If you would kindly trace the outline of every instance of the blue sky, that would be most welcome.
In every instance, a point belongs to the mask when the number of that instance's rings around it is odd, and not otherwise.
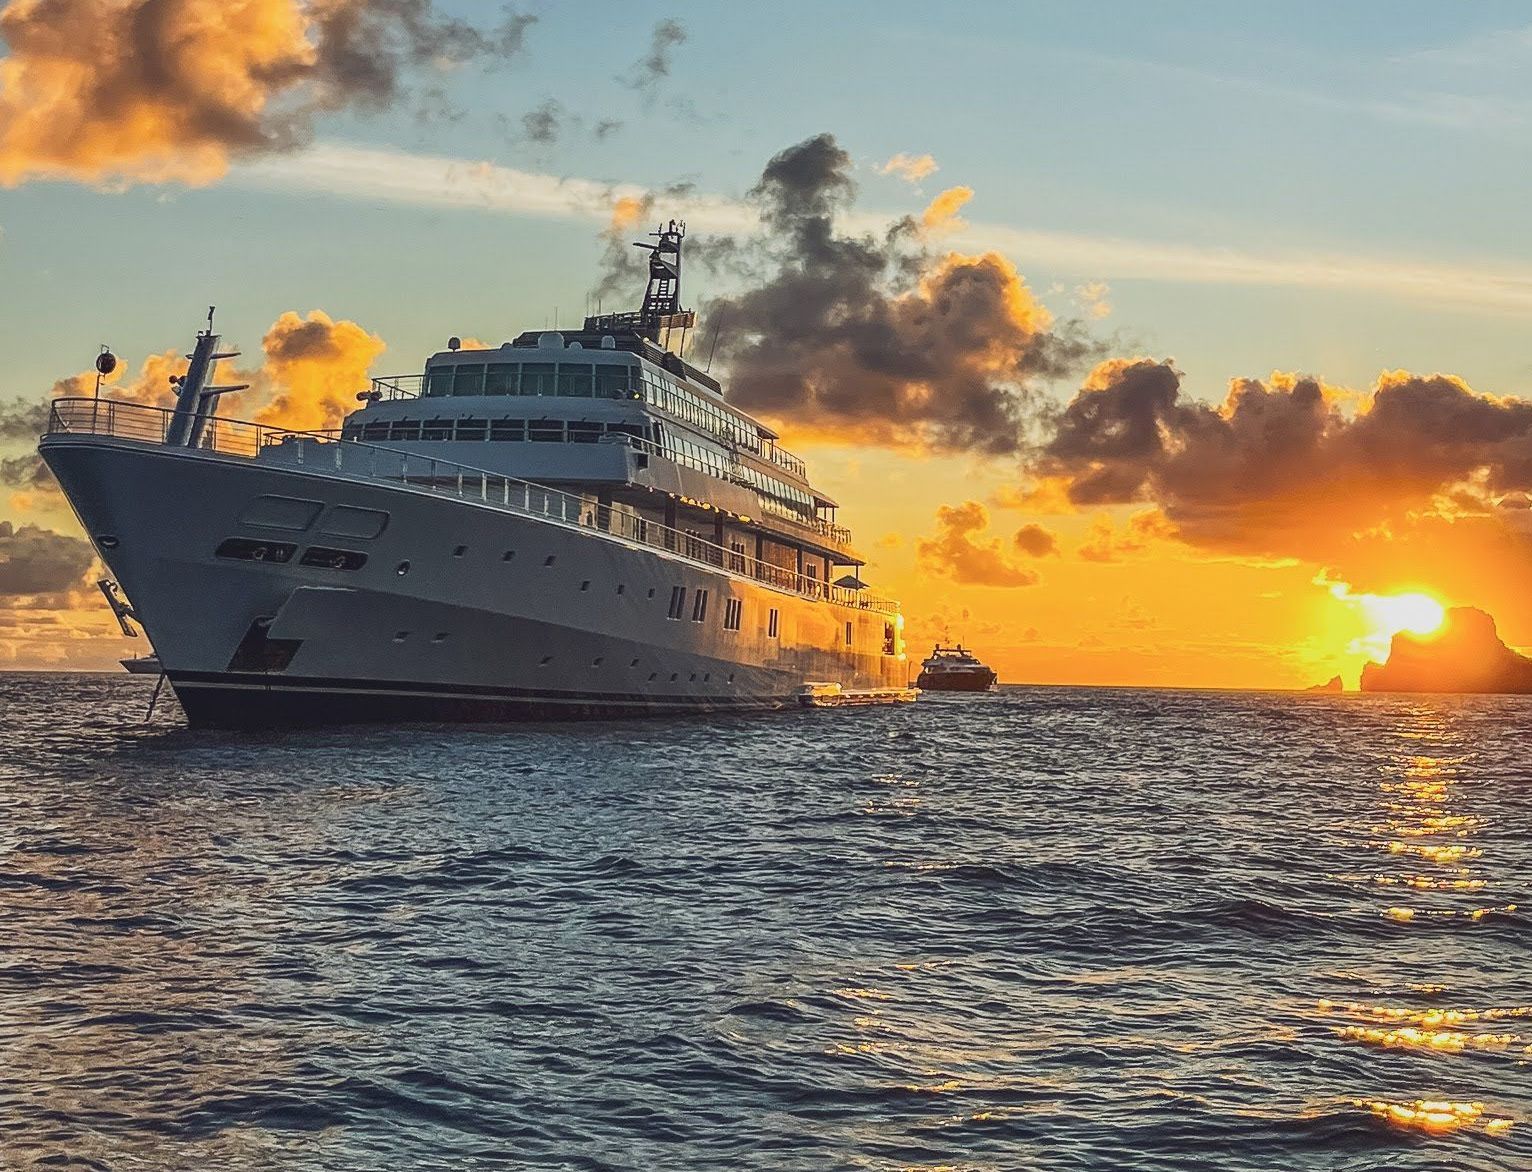
[[[862,206],[906,212],[949,183],[973,186],[970,222],[1122,244],[1103,259],[1011,256],[1061,314],[1071,307],[1051,286],[1109,281],[1114,312],[1103,326],[1145,352],[1176,357],[1200,394],[1217,396],[1226,377],[1292,367],[1362,384],[1383,367],[1454,370],[1485,390],[1513,391],[1532,377],[1524,340],[1528,301],[1486,306],[1387,288],[1181,278],[1174,258],[1143,276],[1132,246],[1409,265],[1468,277],[1485,269],[1532,288],[1532,250],[1523,215],[1532,105],[1532,15],[1519,5],[1372,4],[1263,6],[987,4],[944,15],[923,4],[543,6],[520,61],[493,74],[468,66],[446,82],[461,119],[421,121],[410,111],[321,122],[316,144],[363,144],[397,153],[402,171],[422,152],[556,176],[652,185],[688,178],[702,191],[738,197],[776,149],[828,129],[864,164]],[[223,182],[195,190],[168,185],[109,191],[40,181],[0,194],[0,347],[9,356],[0,392],[29,395],[82,366],[102,340],[131,357],[181,342],[208,302],[220,303],[226,330],[251,347],[280,310],[318,308],[358,320],[391,343],[382,365],[408,369],[450,332],[497,336],[582,308],[597,249],[592,219],[385,203],[362,192],[276,191],[247,183],[238,164]],[[588,122],[615,116],[626,125],[604,142],[573,132],[547,148],[519,140],[505,126],[550,97]],[[688,31],[669,76],[648,99],[619,83],[661,17],[677,17]],[[933,154],[942,169],[916,190],[872,168],[897,151]]]

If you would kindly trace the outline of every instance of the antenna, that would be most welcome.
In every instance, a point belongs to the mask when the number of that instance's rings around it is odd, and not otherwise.
[[[215,306],[209,306],[207,317],[207,333],[211,334],[213,330],[214,315],[216,308]]]
[[[712,324],[712,335],[705,372],[710,373],[712,363],[718,341],[722,323],[725,316],[728,304],[727,300],[719,311],[716,319]]]

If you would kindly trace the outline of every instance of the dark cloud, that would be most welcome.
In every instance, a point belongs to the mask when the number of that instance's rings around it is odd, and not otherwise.
[[[1187,541],[1219,547],[1304,557],[1327,539],[1402,520],[1460,485],[1472,483],[1471,497],[1488,499],[1532,488],[1532,403],[1477,394],[1458,378],[1385,373],[1356,413],[1343,411],[1343,397],[1309,376],[1234,380],[1222,405],[1214,406],[1182,397],[1179,373],[1168,363],[1117,359],[1100,366],[1057,418],[1034,463],[1040,475],[1061,479],[1076,504],[1154,503]],[[1462,493],[1446,496],[1443,506],[1461,511]]]
[[[31,400],[18,398],[7,404],[0,404],[0,442],[11,441],[35,441],[45,430],[49,412],[49,400]],[[50,398],[78,393],[75,378],[56,383]]]
[[[31,524],[16,525],[8,521],[0,521],[0,596],[59,594],[70,591],[80,584],[95,561],[93,551],[86,541]]]
[[[1098,347],[1075,322],[1059,328],[1008,260],[994,252],[977,256],[928,252],[920,221],[906,217],[881,235],[848,233],[837,222],[856,196],[851,158],[828,133],[783,150],[769,162],[749,196],[759,207],[765,239],[732,244],[721,251],[736,263],[747,254],[757,282],[743,292],[714,302],[710,313],[725,320],[718,353],[730,366],[730,397],[745,407],[830,437],[905,447],[1007,454],[1024,448],[1036,381],[1065,375],[1097,355]]]
[[[670,76],[673,51],[687,40],[687,34],[683,25],[675,19],[668,18],[658,22],[652,29],[649,51],[634,64],[628,75],[623,80],[625,85],[651,96],[661,83]]]
[[[1013,541],[1017,549],[1024,554],[1034,557],[1041,557],[1056,554],[1058,550],[1057,538],[1054,533],[1037,523],[1029,523],[1022,526],[1014,536]]]
[[[0,458],[0,485],[21,490],[51,492],[57,489],[57,482],[39,455],[33,453],[7,458]]]
[[[346,109],[383,110],[404,100],[414,76],[472,62],[500,66],[520,52],[534,17],[509,11],[496,27],[478,26],[443,12],[432,0],[242,0],[35,0],[10,4],[0,12],[0,35],[8,46],[6,87],[0,94],[0,183],[13,184],[35,177],[204,182],[221,176],[231,158],[291,150],[309,141],[316,114]]]
[[[521,117],[522,135],[527,141],[541,145],[551,145],[556,142],[569,113],[559,101],[550,98]]]

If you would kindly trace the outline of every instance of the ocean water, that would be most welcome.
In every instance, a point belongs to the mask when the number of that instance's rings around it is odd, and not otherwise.
[[[1532,702],[1526,699],[1235,694],[1023,688],[902,707],[642,723],[482,728],[387,728],[262,735],[187,732],[172,704],[143,724],[150,681],[117,676],[0,676],[0,1163],[7,1167],[176,1168],[1524,1169],[1532,1166]]]

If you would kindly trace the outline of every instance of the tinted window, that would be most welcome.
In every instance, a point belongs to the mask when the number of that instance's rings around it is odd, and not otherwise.
[[[524,419],[498,419],[491,421],[490,438],[495,441],[521,441],[526,439]]]
[[[454,396],[475,396],[484,394],[485,378],[485,366],[477,364],[463,364],[456,368],[453,391]]]
[[[440,366],[427,371],[427,386],[426,395],[431,396],[445,396],[451,394],[454,372],[452,366]]]
[[[590,397],[593,393],[593,368],[591,363],[576,363],[560,362],[558,372],[559,395],[574,397]]]
[[[556,395],[555,363],[524,363],[522,367],[520,393],[524,395]]]
[[[519,372],[519,363],[492,363],[488,365],[485,394],[496,395],[513,395],[518,392]]]

